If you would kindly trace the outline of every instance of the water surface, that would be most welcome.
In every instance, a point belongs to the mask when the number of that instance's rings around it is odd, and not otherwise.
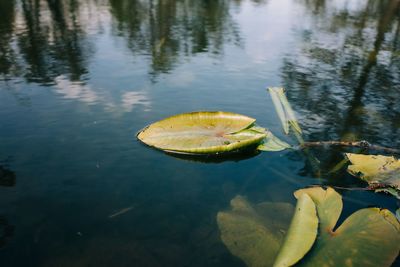
[[[295,202],[292,192],[301,187],[316,184],[361,188],[366,185],[342,171],[332,174],[326,174],[343,156],[344,149],[321,148],[310,151],[321,163],[317,170],[307,154],[300,151],[291,151],[242,156],[216,162],[205,162],[172,157],[141,145],[135,138],[135,133],[149,123],[177,113],[199,110],[224,110],[252,116],[282,139],[295,144],[295,140],[284,136],[270,99],[265,90],[266,86],[283,86],[299,118],[306,140],[365,140],[381,146],[400,147],[400,47],[400,2],[396,0],[364,1],[285,0],[281,1],[263,0],[184,0],[152,1],[108,0],[0,0],[0,261],[2,266],[244,266],[240,259],[232,256],[220,240],[216,219],[217,211],[228,209],[230,200],[238,194],[245,196],[252,202],[271,201]],[[363,191],[339,190],[345,201],[344,218],[359,208],[378,206],[395,210],[398,205],[393,197]]]

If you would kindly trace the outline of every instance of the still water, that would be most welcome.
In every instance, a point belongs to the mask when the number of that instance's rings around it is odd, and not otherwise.
[[[319,0],[185,0],[151,1],[109,0],[0,0],[0,265],[6,266],[245,266],[241,260],[231,255],[220,239],[216,218],[217,212],[228,208],[230,200],[238,194],[245,196],[252,202],[273,201],[296,202],[291,192],[305,186],[319,184],[346,187],[365,187],[363,183],[342,171],[327,174],[343,157],[344,149],[322,148],[309,151],[321,162],[318,171],[310,162],[310,155],[299,151],[288,151],[231,158],[224,161],[200,161],[172,157],[144,146],[136,140],[135,133],[146,125],[173,114],[198,110],[223,110],[249,115],[287,142],[296,142],[283,134],[271,101],[265,89],[269,86],[284,86],[299,118],[306,140],[365,140],[378,145],[400,148],[400,2],[396,0],[331,1]],[[341,189],[345,206],[343,218],[360,208],[375,206],[396,210],[398,204],[394,198],[369,192]]]

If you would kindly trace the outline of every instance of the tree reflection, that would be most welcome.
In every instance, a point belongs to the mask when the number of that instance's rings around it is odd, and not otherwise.
[[[363,139],[378,144],[390,147],[400,147],[400,142],[397,137],[400,133],[400,106],[396,103],[400,96],[400,62],[399,53],[400,1],[394,0],[357,2],[357,6],[351,6],[348,1],[342,7],[336,2],[330,2],[323,0],[305,0],[299,2],[309,14],[311,19],[309,28],[301,32],[298,49],[284,59],[282,74],[284,85],[288,90],[289,99],[301,116],[300,120],[303,124],[308,140],[359,140]],[[343,158],[337,149],[329,149],[329,153],[323,149],[317,151],[318,158],[323,162],[322,171],[327,173]],[[312,169],[307,164],[302,171],[304,175],[313,173]],[[352,152],[363,152],[358,150]]]
[[[2,55],[0,59],[0,73],[5,77],[23,76],[28,82],[37,82],[43,84],[53,84],[55,78],[61,75],[68,76],[71,81],[78,81],[83,79],[88,71],[87,67],[88,61],[92,54],[93,46],[88,37],[88,29],[92,23],[89,10],[95,10],[108,4],[113,18],[111,27],[114,34],[124,36],[131,51],[136,55],[142,55],[149,56],[150,64],[150,72],[154,74],[166,72],[181,62],[194,54],[207,52],[214,55],[221,54],[225,43],[241,44],[238,27],[233,18],[231,13],[235,5],[240,5],[243,0],[153,0],[149,1],[139,0],[135,1],[125,0],[82,1],[74,0],[59,1],[47,0],[12,0],[8,1],[0,1],[0,8],[4,16],[0,21],[0,47]],[[258,5],[264,4],[265,0],[251,0]],[[101,13],[102,16],[108,16],[108,13]]]
[[[357,7],[345,6],[337,8],[338,3],[327,2],[323,0],[308,0],[299,2],[310,12],[312,19],[311,28],[302,32],[300,43],[300,49],[293,54],[285,58],[282,72],[285,85],[288,89],[288,95],[290,100],[301,114],[305,129],[309,129],[309,139],[318,140],[347,139],[364,139],[392,147],[399,146],[400,142],[397,137],[400,132],[400,106],[396,103],[400,96],[400,66],[399,53],[400,1],[396,0],[376,1],[370,0],[365,2],[364,7],[359,1]]]
[[[89,46],[85,41],[84,34],[80,27],[78,20],[78,2],[75,0],[63,1],[54,1],[48,0],[44,1],[22,0],[23,17],[26,24],[26,31],[18,36],[18,41],[19,47],[23,56],[30,68],[24,73],[28,81],[33,81],[45,83],[52,82],[54,78],[64,73],[68,73],[71,80],[80,80],[81,76],[87,72],[85,65],[86,58],[88,55]]]
[[[237,27],[230,14],[230,1],[224,0],[211,1],[209,0],[190,0],[186,1],[180,0],[173,0],[163,1],[159,0],[145,1],[110,0],[111,7],[111,11],[116,20],[114,24],[114,33],[125,36],[127,40],[129,48],[136,54],[149,54],[151,58],[151,68],[154,73],[166,72],[172,68],[179,60],[179,58],[202,52],[209,52],[215,54],[221,53],[225,42],[229,41],[240,44],[240,37]]]
[[[29,81],[43,84],[52,83],[54,79],[61,74],[68,74],[71,80],[80,80],[87,71],[86,67],[87,59],[90,54],[91,48],[90,44],[86,41],[84,32],[81,28],[79,20],[79,3],[75,0],[62,1],[40,0],[22,0],[17,4],[13,1],[0,1],[0,7],[6,17],[1,19],[0,32],[0,48],[3,54],[0,65],[0,72],[5,76],[17,76],[21,73]]]
[[[15,2],[12,0],[7,1],[0,1],[0,9],[2,12],[2,17],[0,20],[0,74],[7,78],[7,74],[15,75],[17,67],[16,58],[16,54],[12,46],[12,42],[13,30],[15,18]]]

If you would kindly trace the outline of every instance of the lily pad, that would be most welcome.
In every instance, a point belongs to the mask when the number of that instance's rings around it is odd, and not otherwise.
[[[392,213],[386,209],[372,208],[361,209],[354,213],[343,222],[340,226],[335,229],[336,224],[342,210],[342,203],[341,196],[331,188],[325,190],[319,187],[314,188],[302,189],[295,192],[295,196],[299,198],[304,194],[308,194],[316,204],[318,216],[320,220],[319,229],[319,236],[312,249],[300,263],[299,266],[376,266],[390,266],[396,258],[400,250],[400,224]]]
[[[362,179],[367,182],[371,185],[378,188],[376,191],[383,191],[391,194],[399,198],[400,194],[400,161],[392,156],[372,155],[368,155],[347,153],[346,156],[352,164],[348,166],[348,172],[353,175]]]
[[[176,115],[154,123],[145,128],[137,135],[138,139],[148,145],[168,152],[177,153],[200,154],[214,154],[239,150],[250,146],[259,144],[266,136],[265,132],[260,132],[259,127],[252,129],[255,123],[255,119],[242,115],[233,113],[218,111],[204,111],[202,112],[195,112]]]
[[[217,216],[217,220],[221,235],[222,240],[232,254],[240,258],[249,266],[257,267],[272,266],[277,255],[280,247],[283,242],[285,233],[289,226],[290,219],[294,211],[293,206],[287,203],[274,203],[266,202],[252,206],[243,196],[236,196],[231,202],[231,211],[219,212]]]

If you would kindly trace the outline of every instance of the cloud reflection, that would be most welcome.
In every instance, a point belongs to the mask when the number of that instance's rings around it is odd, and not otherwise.
[[[114,112],[116,111],[121,112],[131,112],[136,107],[143,107],[144,111],[149,111],[151,106],[151,102],[147,92],[145,90],[121,92],[116,97],[100,89],[95,90],[89,85],[82,82],[70,81],[65,75],[61,75],[55,78],[55,91],[65,99],[74,99],[90,105],[98,104],[105,106],[107,111]]]

